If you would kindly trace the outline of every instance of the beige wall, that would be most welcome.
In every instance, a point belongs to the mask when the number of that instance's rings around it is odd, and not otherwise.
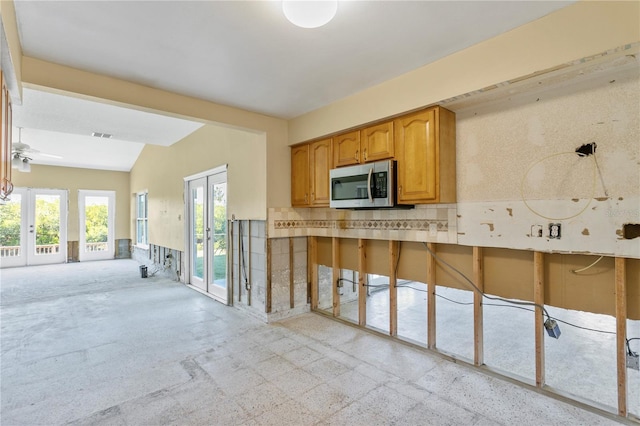
[[[116,220],[115,239],[126,239],[130,237],[129,218],[130,206],[129,173],[122,172],[36,165],[32,164],[30,173],[14,172],[13,181],[15,187],[54,189],[68,190],[69,199],[68,220],[68,241],[79,241],[79,221],[78,190],[111,190],[116,191]]]
[[[118,105],[212,124],[216,124],[263,134],[266,139],[266,151],[263,158],[267,172],[266,180],[268,193],[263,205],[258,207],[265,216],[267,207],[289,205],[290,195],[289,187],[290,175],[290,164],[287,133],[287,121],[186,96],[179,95],[113,78],[51,63],[23,56],[22,69],[24,85],[34,89],[62,93],[66,95],[95,99]]]
[[[139,191],[148,190],[149,204],[149,243],[184,251],[184,204],[183,200],[184,184],[183,178],[227,164],[228,202],[228,217],[234,215],[238,219],[266,219],[267,175],[265,159],[268,154],[264,135],[221,126],[205,125],[197,131],[170,147],[147,145],[142,152],[131,172],[131,198]],[[135,218],[135,205],[132,203],[132,219]],[[135,228],[132,221],[132,240]]]
[[[289,140],[291,144],[310,139],[435,103],[496,84],[550,68],[640,40],[640,2],[581,1],[535,21],[451,55],[433,63],[329,105],[291,120],[289,124]]]

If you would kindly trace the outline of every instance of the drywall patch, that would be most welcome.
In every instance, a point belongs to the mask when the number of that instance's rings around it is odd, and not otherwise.
[[[634,224],[628,223],[623,225],[622,233],[622,237],[625,239],[632,239],[640,237],[640,224]]]
[[[590,234],[588,229],[586,228],[584,228],[582,232],[582,235],[589,236]]]

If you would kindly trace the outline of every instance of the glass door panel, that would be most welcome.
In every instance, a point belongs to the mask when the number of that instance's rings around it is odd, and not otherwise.
[[[67,207],[67,191],[61,190],[16,188],[11,195],[11,200],[0,206],[0,266],[4,267],[34,265],[52,263],[61,263],[66,261],[67,237],[66,225]]]
[[[189,218],[188,230],[189,264],[190,270],[188,283],[226,304],[228,300],[227,271],[227,196],[226,171],[187,181],[188,205],[188,214],[185,216]]]
[[[216,175],[210,178],[210,185],[211,191],[210,196],[211,204],[211,210],[210,219],[213,236],[211,255],[211,277],[209,281],[209,292],[226,303],[227,299],[227,252],[226,248],[227,236],[226,188],[226,182],[221,182],[223,177]],[[216,180],[220,181],[215,183]]]
[[[79,255],[81,261],[109,259],[113,259],[115,255],[114,232],[115,200],[115,191],[93,191],[79,190],[79,196],[80,218],[80,240]]]
[[[205,191],[206,179],[199,179],[189,183],[189,199],[191,215],[190,220],[191,273],[191,284],[206,292],[205,269],[205,251],[206,247],[205,242],[206,237],[205,232],[205,222],[206,218],[205,213]]]
[[[25,236],[26,226],[23,226],[23,219],[26,223],[26,190],[18,189],[14,189],[10,201],[0,205],[0,266],[4,267],[13,266],[22,266],[26,265],[26,240]]]

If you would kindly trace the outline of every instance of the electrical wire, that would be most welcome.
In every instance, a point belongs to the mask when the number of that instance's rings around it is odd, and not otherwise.
[[[238,223],[239,229],[238,229],[240,237],[240,242],[239,246],[240,254],[239,260],[242,270],[242,274],[244,278],[245,286],[245,290],[249,291],[249,286],[246,269],[246,264],[244,252],[244,237],[242,229],[242,219]]]
[[[598,259],[589,265],[583,268],[575,270],[571,270],[572,273],[578,273],[587,270],[595,265],[600,261],[602,260],[604,256],[600,256]]]
[[[595,151],[592,155],[594,164],[593,167],[592,190],[589,200],[581,210],[575,214],[565,217],[554,218],[542,214],[538,212],[529,205],[524,194],[524,190],[525,182],[529,174],[534,167],[542,162],[555,157],[563,155],[579,155],[575,152],[560,152],[545,157],[532,163],[525,172],[521,182],[520,188],[521,198],[527,208],[536,215],[545,219],[552,221],[556,221],[567,220],[578,216],[585,212],[591,203],[596,193],[597,171],[597,164],[595,158]]]
[[[435,260],[442,264],[446,266],[454,272],[461,276],[476,292],[486,299],[500,301],[517,305],[532,306],[540,308],[549,320],[550,317],[545,307],[537,303],[511,300],[496,296],[488,296],[474,284],[472,280],[471,280],[459,270],[448,263],[435,254],[428,246],[424,241],[423,244],[427,251],[433,256]]]

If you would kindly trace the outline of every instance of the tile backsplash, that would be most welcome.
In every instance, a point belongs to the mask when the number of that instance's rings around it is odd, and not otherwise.
[[[274,238],[310,236],[374,239],[408,241],[419,241],[449,243],[457,243],[456,216],[456,204],[441,204],[439,205],[421,205],[412,209],[366,210],[341,210],[325,208],[270,208],[268,212],[268,238]]]

